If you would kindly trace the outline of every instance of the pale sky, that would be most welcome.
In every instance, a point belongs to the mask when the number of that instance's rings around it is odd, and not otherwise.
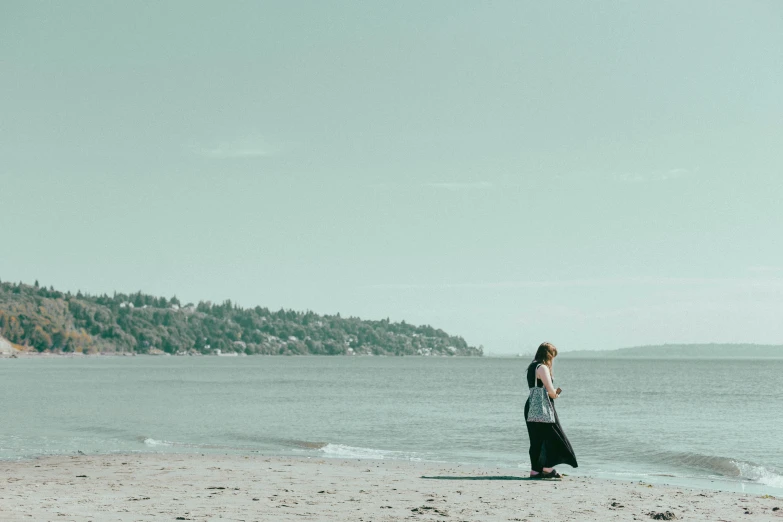
[[[546,339],[563,350],[596,349],[669,342],[783,342],[783,3],[778,1],[420,2],[17,2],[4,0],[0,12],[0,278],[95,293],[142,290],[187,301],[231,299],[245,306],[259,305],[432,324],[497,354],[529,352]]]

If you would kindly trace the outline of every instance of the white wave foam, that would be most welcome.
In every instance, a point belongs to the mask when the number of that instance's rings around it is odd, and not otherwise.
[[[351,446],[340,444],[334,444],[328,443],[318,450],[326,456],[333,458],[360,459],[374,459],[379,460],[386,459],[401,460],[418,461],[422,460],[417,454],[403,452]]]
[[[166,441],[158,440],[150,438],[146,438],[142,441],[145,445],[154,447],[157,446],[172,446],[173,444],[172,442]]]
[[[765,467],[739,461],[731,461],[736,465],[739,470],[740,477],[769,486],[777,488],[783,488],[783,476],[769,470]]]
[[[391,452],[369,448],[357,447],[350,446],[339,444],[331,444],[331,443],[324,446],[319,450],[328,456],[338,458],[353,458],[376,459],[382,459],[391,457]]]

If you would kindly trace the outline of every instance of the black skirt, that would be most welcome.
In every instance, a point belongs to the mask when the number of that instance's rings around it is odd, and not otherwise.
[[[555,416],[555,423],[526,422],[530,443],[529,455],[533,471],[542,472],[544,468],[552,468],[560,464],[567,464],[575,468],[578,466],[574,452],[569,441],[561,427],[555,407],[554,399],[552,405]],[[534,362],[528,369],[528,385],[533,386],[539,382],[535,380],[535,367],[538,365]],[[525,404],[524,410],[525,420],[528,417],[529,406],[529,397]]]
[[[529,453],[531,462],[531,469],[538,472],[542,472],[544,468],[552,468],[560,464],[567,464],[575,468],[579,466],[570,443],[560,425],[556,410],[555,411],[556,423],[526,422],[530,443]],[[524,411],[526,419],[529,409],[529,398],[525,405]]]

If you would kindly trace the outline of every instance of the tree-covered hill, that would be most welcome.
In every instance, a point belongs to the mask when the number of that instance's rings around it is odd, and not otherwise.
[[[362,354],[387,355],[483,355],[483,348],[469,346],[462,338],[428,326],[414,326],[404,322],[394,323],[388,320],[372,321],[288,310],[271,311],[262,307],[242,308],[228,301],[221,304],[205,302],[183,304],[175,297],[170,299],[137,293],[95,296],[66,293],[42,287],[37,282],[33,285],[0,283],[0,335],[13,343],[39,351],[92,353],[113,352],[192,354],[233,353],[279,355],[339,355]]]

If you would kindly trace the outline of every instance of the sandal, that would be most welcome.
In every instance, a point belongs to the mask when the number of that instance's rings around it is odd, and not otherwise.
[[[539,473],[536,477],[542,479],[561,479],[562,475],[557,472],[557,470],[553,469],[552,471]]]

